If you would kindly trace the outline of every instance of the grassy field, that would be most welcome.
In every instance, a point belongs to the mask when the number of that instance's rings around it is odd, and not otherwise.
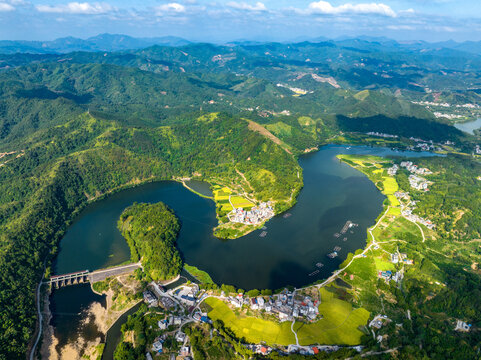
[[[228,212],[232,211],[232,205],[231,207],[229,200],[229,196],[232,195],[232,190],[226,187],[222,187],[218,185],[214,185],[213,187],[214,201],[222,206],[221,210],[224,212]]]
[[[231,196],[231,201],[235,208],[241,207],[245,209],[249,209],[253,207],[254,205],[252,202],[242,197],[238,196]]]
[[[264,341],[269,344],[287,345],[295,343],[294,334],[290,330],[291,322],[278,323],[254,317],[238,316],[221,300],[214,298],[209,298],[204,301],[213,309],[207,315],[213,320],[221,319],[226,326],[233,330],[237,337],[241,338],[244,337],[247,342],[258,343]]]
[[[297,332],[300,344],[302,345],[317,344],[332,344],[355,345],[360,344],[363,333],[359,329],[360,326],[365,326],[369,318],[369,312],[363,308],[353,309],[350,303],[337,298],[330,292],[323,287],[321,290],[321,303],[319,306],[319,312],[323,315],[323,319],[311,324],[296,323],[294,328]]]
[[[233,195],[232,190],[227,187],[222,187],[218,185],[214,185],[213,188],[214,199],[216,203],[222,204],[222,211],[229,212],[233,210],[232,206],[230,202],[237,208],[241,207],[245,209],[249,209],[255,206],[252,202],[242,197],[237,195]],[[230,196],[230,201],[228,200]]]
[[[306,324],[297,321],[294,326],[301,345],[318,344],[331,344],[354,345],[359,344],[363,333],[358,328],[366,324],[369,317],[369,312],[363,308],[353,309],[349,302],[336,298],[334,294],[321,288],[321,303],[318,309],[324,318],[314,323]],[[269,344],[287,345],[295,343],[295,338],[291,330],[291,322],[278,323],[273,321],[242,315],[237,315],[221,300],[214,298],[209,298],[205,301],[212,309],[208,314],[211,319],[215,320],[219,319],[239,337],[244,337],[248,342],[259,343],[263,341]]]
[[[188,272],[198,280],[202,283],[207,284],[214,284],[213,280],[212,279],[208,273],[197,268],[197,267],[186,264],[184,264],[184,269]]]

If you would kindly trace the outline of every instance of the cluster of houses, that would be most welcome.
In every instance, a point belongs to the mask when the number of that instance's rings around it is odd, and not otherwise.
[[[394,264],[400,263],[404,263],[406,265],[413,265],[414,263],[415,262],[411,259],[408,259],[407,254],[405,253],[396,253],[398,252],[391,254],[391,262]]]
[[[430,182],[429,182],[424,178],[417,175],[415,175],[411,174],[408,179],[411,187],[417,190],[424,191],[429,191],[429,186]]]
[[[429,175],[433,173],[428,169],[426,168],[420,168],[416,165],[414,164],[410,161],[403,161],[400,163],[400,167],[406,168],[411,174],[422,175]]]
[[[263,202],[257,207],[253,207],[249,210],[245,210],[241,207],[232,210],[227,216],[231,222],[241,223],[249,225],[257,225],[262,223],[271,218],[275,215],[274,210],[270,202]]]
[[[410,201],[409,193],[398,191],[393,195],[401,202],[403,199],[408,201],[408,205],[402,206],[401,213],[404,217],[413,222],[419,223],[425,226],[430,229],[434,229],[435,225],[430,220],[422,218],[418,215],[412,213],[415,208],[416,202],[414,201]]]
[[[378,315],[377,315],[370,321],[369,326],[370,328],[374,328],[379,329],[383,326],[391,321],[386,315],[382,315],[380,314]]]
[[[187,314],[192,312],[196,303],[199,290],[197,284],[185,285],[175,289],[167,290],[159,283],[151,282],[150,287],[152,291],[146,289],[143,293],[144,300],[150,307],[159,306],[171,312],[163,319],[158,321],[157,325],[160,330],[165,331],[163,334],[155,339],[152,345],[152,351],[158,354],[164,354],[164,344],[167,339],[169,333],[173,333],[176,342],[182,345],[178,355],[184,360],[192,359],[191,349],[188,345],[189,340],[185,333],[181,331],[182,325],[193,320],[199,322],[210,323],[210,319],[204,314],[198,311],[191,317],[181,314]],[[147,359],[152,358],[149,353],[146,355]],[[187,312],[183,311],[188,308]]]
[[[393,176],[395,176],[397,173],[399,169],[399,166],[396,164],[395,164],[387,170],[388,174],[388,175]]]
[[[180,349],[179,354],[184,360],[188,360],[192,359],[191,356],[191,347],[184,344],[186,337],[185,333],[178,331],[175,337],[176,341],[183,344]],[[167,339],[167,335],[163,334],[161,337],[156,338],[152,346],[152,351],[158,354],[164,354],[164,343]],[[147,353],[147,360],[149,357],[150,353]]]
[[[417,148],[423,151],[433,151],[440,150],[439,148],[432,143],[421,142],[416,144],[415,148]]]
[[[145,290],[143,293],[143,298],[145,303],[150,307],[154,307],[158,306],[158,300],[153,293],[148,290]]]
[[[396,282],[396,283],[400,283],[404,277],[402,272],[395,272],[393,275],[393,272],[388,270],[386,271],[379,271],[378,273],[378,277],[385,280],[386,284],[387,283],[392,280]]]
[[[298,354],[306,356],[319,354],[320,352],[324,352],[329,353],[337,351],[341,349],[341,347],[336,345],[312,345],[308,346],[294,345],[295,344],[290,345],[285,349],[280,348],[274,349],[268,346],[260,344],[243,344],[244,347],[248,349],[257,354],[264,355],[268,355],[274,351],[275,351],[282,355],[287,356],[290,354]],[[363,346],[353,346],[352,348],[361,353]]]
[[[321,352],[331,353],[337,351],[342,347],[335,345],[317,345],[307,346],[293,345],[288,346],[288,354],[293,354],[297,353],[304,356],[315,355],[319,354]],[[361,346],[354,346],[350,347],[356,350],[356,351],[361,352],[363,347]]]
[[[243,294],[228,298],[229,302],[235,307],[240,308],[246,306],[253,310],[261,310],[271,314],[276,314],[281,322],[286,321],[291,321],[302,318],[311,321],[315,321],[319,316],[318,306],[320,301],[314,300],[309,296],[297,295],[286,290],[280,294],[274,295],[267,298],[261,296],[249,298],[244,296]]]
[[[265,345],[257,344],[243,344],[244,347],[248,349],[257,354],[266,355],[268,355],[274,350],[270,347]]]
[[[481,107],[477,104],[468,103],[464,104],[459,104],[453,105],[445,102],[443,103],[424,101],[418,101],[420,102],[413,101],[412,103],[425,106],[435,106],[448,108],[451,107],[462,108],[475,109]]]
[[[398,135],[394,135],[390,134],[375,132],[368,132],[367,135],[380,137],[387,138],[398,138]]]
[[[425,191],[429,191],[429,185],[433,182],[430,182],[424,178],[419,175],[429,175],[433,173],[427,168],[421,168],[414,164],[410,161],[403,161],[400,163],[400,167],[406,168],[411,174],[408,179],[411,187],[418,190]]]

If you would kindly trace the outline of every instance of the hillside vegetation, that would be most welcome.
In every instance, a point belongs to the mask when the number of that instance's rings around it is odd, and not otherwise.
[[[182,268],[182,261],[175,244],[180,227],[180,223],[173,211],[161,202],[156,204],[134,204],[123,211],[118,223],[119,230],[126,239],[131,252],[131,260],[135,262],[141,261],[144,271],[152,280],[156,281],[169,279],[179,274]]]

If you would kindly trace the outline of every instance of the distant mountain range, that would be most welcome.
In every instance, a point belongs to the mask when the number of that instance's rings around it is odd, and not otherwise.
[[[175,47],[180,47],[194,43],[181,37],[170,36],[147,38],[137,38],[126,35],[116,34],[101,34],[85,39],[70,37],[61,38],[51,41],[28,41],[0,40],[0,54],[30,53],[35,54],[59,54],[79,51],[92,52],[105,51],[110,52],[143,49],[155,45]],[[321,36],[313,38],[299,38],[295,41],[283,42],[284,43],[298,43],[303,42],[331,44],[336,44],[342,46],[351,46],[359,49],[372,50],[377,48],[384,51],[395,50],[432,51],[446,49],[481,55],[481,41],[468,41],[460,43],[452,40],[441,42],[432,43],[424,41],[398,41],[384,37],[371,37],[367,36],[349,37],[342,37],[335,39],[329,39]],[[228,46],[257,46],[274,42],[257,41],[244,39],[224,43]]]
[[[14,41],[6,40],[0,41],[0,53],[6,54],[23,53],[43,54],[50,53],[67,53],[77,51],[119,51],[145,48],[153,45],[174,46],[184,46],[191,42],[179,37],[170,36],[151,38],[135,38],[127,35],[111,34],[101,34],[87,39],[82,39],[71,37],[60,38],[52,41]]]

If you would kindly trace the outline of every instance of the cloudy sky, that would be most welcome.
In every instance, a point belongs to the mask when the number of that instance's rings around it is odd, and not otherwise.
[[[196,41],[210,41],[214,42],[243,39],[256,40],[297,40],[322,36],[332,38],[347,36],[384,36],[400,40],[420,39],[434,41],[453,39],[458,41],[471,40],[481,40],[481,0],[329,0],[323,1],[287,0],[240,1],[230,0],[175,0],[171,1],[153,0],[132,1],[122,0],[109,0],[97,2],[46,0],[0,0],[0,39],[50,40],[61,37],[70,36],[85,38],[102,33],[126,34],[138,37],[179,36]]]

